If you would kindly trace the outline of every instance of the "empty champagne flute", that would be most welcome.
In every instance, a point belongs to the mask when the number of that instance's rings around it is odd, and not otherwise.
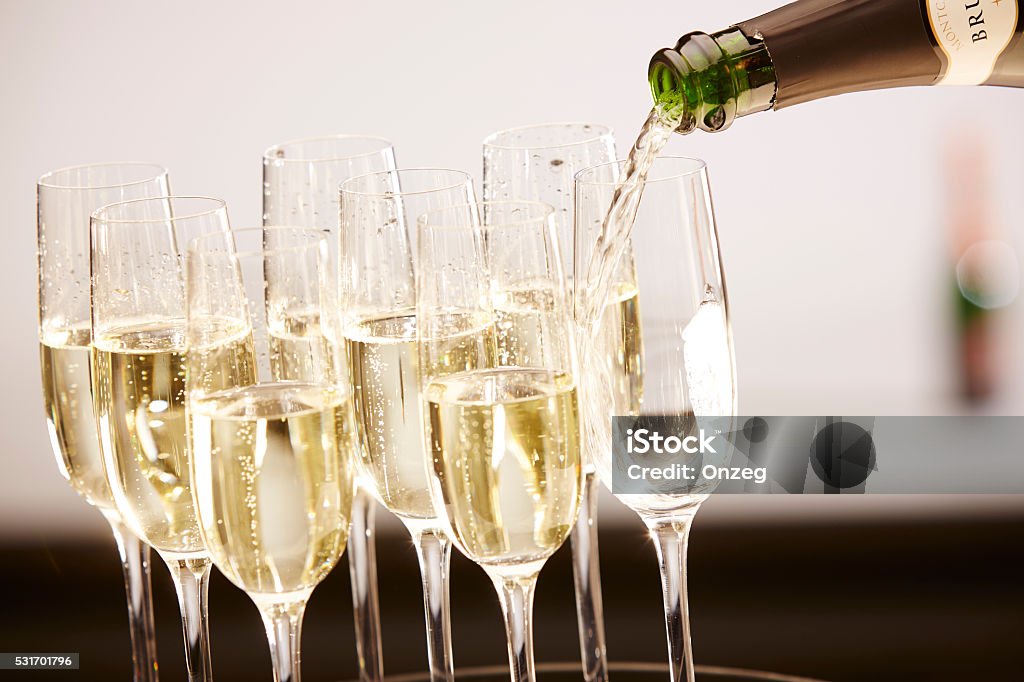
[[[597,455],[598,474],[613,493],[612,414],[668,417],[695,433],[701,419],[736,415],[736,386],[728,302],[706,169],[703,161],[678,157],[658,157],[648,173],[637,208],[629,247],[622,250],[619,263],[608,264],[613,284],[635,285],[635,295],[618,301],[614,287],[603,308],[586,297],[596,295],[590,287],[577,287],[577,309],[604,309],[592,328],[580,331],[581,360],[588,368],[585,387],[588,451]],[[686,546],[694,515],[713,487],[702,480],[691,488],[677,492],[617,495],[642,518],[656,544],[661,572],[672,680],[694,682],[686,591]],[[581,171],[576,177],[576,276],[595,271],[594,247],[619,184],[623,162],[613,162]],[[631,404],[617,403],[611,389],[619,379],[633,381]],[[625,372],[622,363],[637,359],[639,372]]]
[[[576,367],[569,299],[549,205],[535,202],[485,202],[432,211],[421,215],[418,232],[417,309],[420,383],[425,409],[425,435],[432,463],[432,491],[436,508],[445,514],[453,542],[466,556],[483,567],[499,592],[506,623],[512,682],[533,681],[532,612],[534,589],[540,569],[569,535],[577,517],[583,479],[576,386]]]
[[[167,171],[159,165],[139,163],[111,163],[65,168],[43,175],[37,183],[38,291],[41,372],[48,428],[59,471],[82,497],[101,512],[109,524],[122,559],[128,606],[134,681],[148,682],[157,680],[157,658],[151,597],[150,548],[126,528],[117,510],[104,471],[94,411],[90,359],[91,335],[89,293],[89,216],[95,209],[118,201],[166,195],[169,191]]]
[[[539,124],[508,129],[491,134],[483,141],[483,197],[485,201],[522,199],[549,203],[554,209],[554,219],[565,271],[572,289],[573,255],[574,175],[585,168],[615,160],[615,144],[611,129],[600,124],[581,122]],[[597,483],[592,455],[584,450],[585,480],[578,521],[571,536],[579,637],[584,679],[588,682],[602,682],[608,678],[599,563],[597,523]]]
[[[418,365],[415,275],[415,218],[422,212],[475,201],[472,177],[461,171],[423,168],[385,171],[355,177],[341,183],[340,276],[340,309],[345,311],[344,334],[347,343],[362,443],[362,469],[378,501],[404,522],[416,547],[421,571],[425,612],[429,669],[434,682],[454,680],[449,611],[449,567],[451,543],[431,499],[429,481],[430,460],[424,446],[417,369]]]
[[[300,681],[300,634],[304,610],[312,591],[341,559],[347,541],[353,493],[353,459],[357,448],[352,399],[331,291],[326,234],[316,229],[267,227],[208,235],[191,241],[187,260],[189,415],[194,495],[202,534],[216,566],[231,582],[251,596],[262,616],[270,646],[276,682]]]
[[[352,176],[396,168],[393,145],[383,138],[357,135],[333,135],[293,140],[269,148],[263,156],[263,225],[290,225],[327,230],[333,235],[337,234],[339,214],[338,185]],[[374,505],[366,484],[360,481],[353,506],[348,556],[352,587],[357,650],[361,682],[379,682],[383,677],[383,665],[374,536]],[[329,243],[329,249],[337,242],[336,235]]]
[[[91,290],[93,386],[98,427],[105,470],[117,510],[130,529],[160,553],[173,576],[182,615],[187,671],[190,682],[212,680],[207,615],[210,558],[201,536],[193,502],[186,431],[186,370],[187,366],[184,258],[188,240],[201,234],[228,230],[228,215],[223,201],[204,197],[161,197],[115,203],[96,210],[91,217]],[[224,382],[234,380],[225,371]]]

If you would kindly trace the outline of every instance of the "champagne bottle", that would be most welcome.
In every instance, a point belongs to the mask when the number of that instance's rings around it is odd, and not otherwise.
[[[695,32],[682,36],[674,48],[656,52],[649,65],[649,80],[655,102],[668,109],[682,109],[677,132],[688,133],[697,128],[712,132],[726,129],[736,117],[844,93],[905,86],[949,84],[1024,87],[1023,0],[800,0],[713,34]]]

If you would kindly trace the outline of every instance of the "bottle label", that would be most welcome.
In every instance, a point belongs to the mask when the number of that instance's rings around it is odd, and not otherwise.
[[[980,85],[989,78],[998,58],[1014,35],[1018,14],[1018,0],[926,0],[929,21],[935,41],[947,58],[947,68],[936,84],[951,85]]]

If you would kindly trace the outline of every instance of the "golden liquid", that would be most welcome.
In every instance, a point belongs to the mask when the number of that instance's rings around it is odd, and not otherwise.
[[[93,354],[96,409],[107,477],[119,512],[132,530],[157,550],[178,556],[204,552],[191,494],[186,431],[186,355],[184,351],[184,322],[178,320],[165,322],[144,322],[103,332],[94,339]],[[253,382],[255,366],[251,334],[246,329],[211,331],[211,337],[228,339],[223,344],[208,347],[198,379],[206,390]]]
[[[80,495],[107,515],[116,515],[113,498],[105,475],[95,419],[90,371],[90,329],[81,327],[47,335],[40,344],[41,371],[47,424],[53,450],[60,472]]]
[[[556,360],[555,364],[562,364],[562,357],[553,353],[566,347],[572,341],[566,338],[566,326],[570,321],[564,312],[565,308],[560,308],[554,291],[547,285],[532,286],[527,284],[497,292],[494,299],[496,338],[499,365],[529,367],[539,367],[550,366],[552,360]]]
[[[455,544],[471,559],[481,564],[512,565],[543,561],[559,547],[569,535],[578,511],[582,472],[576,390],[569,375],[541,370],[501,368],[455,374],[432,382],[426,390],[433,464],[443,497]]]
[[[192,402],[191,421],[195,496],[204,539],[215,564],[232,583],[253,595],[305,597],[336,565],[347,543],[353,493],[354,415],[351,396],[320,385],[289,382],[258,385],[218,392]]]
[[[361,320],[345,329],[361,441],[362,467],[382,504],[398,516],[414,519],[430,519],[436,517],[430,494],[429,460],[425,447],[419,387],[419,362],[415,314]],[[440,372],[447,368],[469,369],[491,365],[493,342],[489,320],[471,314],[453,315],[445,323],[444,341],[434,341]],[[481,343],[481,334],[487,338]]]
[[[634,284],[620,284],[614,292],[614,297],[608,304],[603,313],[596,343],[605,361],[611,386],[611,393],[613,404],[613,415],[639,415],[641,407],[643,394],[644,366],[643,345],[638,290]]]
[[[320,322],[320,313],[284,315],[268,324],[271,375],[275,381],[302,381],[312,383],[321,383],[335,379],[336,360],[332,355],[339,349],[322,334]]]

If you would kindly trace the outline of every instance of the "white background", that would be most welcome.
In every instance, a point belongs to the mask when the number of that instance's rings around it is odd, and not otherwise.
[[[774,1],[521,0],[517,2],[184,2],[166,3],[5,1],[0,7],[0,128],[3,139],[0,188],[7,237],[0,251],[2,375],[7,388],[0,392],[0,537],[94,537],[106,532],[99,515],[89,511],[57,474],[44,427],[36,345],[34,182],[41,173],[66,165],[113,160],[157,161],[169,167],[174,191],[225,197],[235,226],[256,225],[260,214],[261,151],[272,144],[296,137],[342,132],[382,134],[394,140],[401,166],[448,166],[480,173],[480,140],[492,130],[529,123],[588,119],[613,125],[623,154],[650,106],[645,69],[651,53],[693,29],[713,31],[772,8]],[[1023,254],[1020,159],[1024,156],[1024,92],[993,88],[921,88],[846,96],[743,119],[722,135],[697,134],[674,140],[667,152],[704,157],[709,163],[733,311],[742,413],[866,414],[942,413],[962,410],[951,397],[954,378],[946,186],[943,158],[950,140],[973,135],[986,142],[992,166],[988,200],[990,223]],[[1020,413],[1024,388],[1020,342],[1024,321],[1019,300],[1004,315],[1004,390],[995,410]],[[742,510],[750,501],[714,501],[712,508]]]

